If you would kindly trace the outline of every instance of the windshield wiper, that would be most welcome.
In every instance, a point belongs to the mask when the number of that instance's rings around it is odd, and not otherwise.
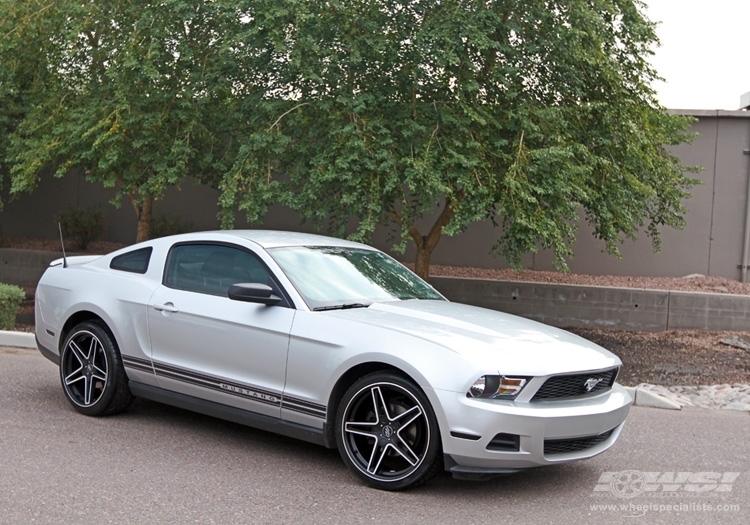
[[[365,308],[369,307],[369,304],[357,303],[346,303],[344,304],[333,305],[327,306],[322,306],[314,308],[313,307],[313,311],[343,310],[346,309],[361,308]]]

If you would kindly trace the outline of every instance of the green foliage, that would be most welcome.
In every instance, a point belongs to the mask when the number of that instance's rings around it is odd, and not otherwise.
[[[31,12],[17,0],[0,0],[0,186],[1,188],[10,168],[8,157],[12,133],[16,130],[19,123],[30,109],[33,102],[30,93],[34,86],[41,83],[45,72],[34,64],[39,59],[38,48],[35,41],[41,28],[35,24],[32,26],[25,23]]]
[[[18,286],[0,283],[0,330],[12,330],[15,325],[15,320],[19,306],[25,298],[25,292]]]
[[[122,0],[101,2],[22,0],[0,0],[11,17],[1,21],[0,32],[6,39],[0,63],[17,51],[20,66],[7,73],[17,85],[27,77],[26,68],[37,72],[38,81],[24,84],[28,98],[34,100],[10,137],[9,160],[12,165],[11,193],[34,190],[41,175],[51,169],[59,178],[73,168],[83,169],[88,179],[117,189],[116,203],[124,197],[131,201],[140,221],[149,221],[152,202],[161,198],[167,187],[178,185],[188,175],[206,183],[214,183],[227,168],[233,157],[236,93],[233,86],[246,75],[236,66],[235,51],[226,41],[237,43],[236,32],[243,27],[241,10],[231,1],[171,0],[157,3]],[[149,226],[139,222],[139,235],[147,236]]]
[[[103,214],[100,208],[96,207],[88,207],[86,208],[72,208],[59,214],[55,220],[61,227],[64,238],[71,238],[75,240],[77,249],[85,251],[91,242],[102,240],[105,230],[105,222]]]
[[[682,227],[685,210],[682,203],[695,181],[684,176],[685,167],[665,148],[688,141],[689,119],[670,114],[656,102],[651,85],[658,77],[647,61],[657,38],[639,0],[357,0],[167,0],[158,3],[115,0],[104,2],[0,0],[0,95],[11,102],[0,111],[0,156],[6,155],[11,171],[11,193],[32,190],[46,169],[60,177],[75,167],[132,202],[139,219],[139,238],[147,237],[153,202],[188,176],[220,188],[221,224],[230,227],[238,211],[257,223],[271,204],[283,203],[298,210],[306,220],[332,233],[366,241],[378,225],[392,225],[400,249],[410,240],[417,246],[417,270],[425,276],[431,254],[443,234],[455,235],[477,220],[492,219],[499,227],[493,249],[517,267],[524,252],[554,249],[558,266],[565,269],[581,215],[615,256],[622,241],[646,231],[658,249],[660,227]]]
[[[658,247],[660,226],[681,227],[685,210],[681,203],[694,181],[683,176],[684,168],[664,147],[688,141],[689,119],[668,114],[656,101],[650,85],[658,77],[646,61],[656,40],[653,24],[642,16],[642,3],[630,0],[558,1],[512,1],[458,0],[327,2],[296,0],[257,2],[264,17],[250,24],[267,39],[251,42],[258,55],[269,57],[273,65],[265,97],[247,108],[246,117],[251,127],[232,172],[221,182],[224,225],[230,225],[236,210],[244,211],[250,220],[260,219],[269,203],[282,202],[299,210],[305,218],[335,234],[344,235],[355,221],[354,239],[367,239],[378,224],[395,224],[403,246],[408,238],[418,247],[418,271],[443,234],[454,235],[476,221],[491,218],[501,229],[494,249],[517,267],[524,253],[542,248],[555,250],[558,266],[566,269],[581,210],[611,254],[619,255],[618,244],[645,229]]]
[[[172,217],[163,214],[154,216],[152,221],[150,238],[157,238],[189,232],[193,230],[193,223],[179,217]]]

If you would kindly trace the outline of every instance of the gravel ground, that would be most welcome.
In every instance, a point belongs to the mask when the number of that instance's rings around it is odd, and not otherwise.
[[[641,383],[648,383],[666,386],[692,386],[726,384],[750,384],[750,351],[721,343],[736,336],[750,342],[750,334],[738,332],[675,331],[657,332],[638,332],[570,329],[575,333],[595,342],[619,356],[624,363],[617,381],[627,386],[635,386]]]
[[[580,329],[570,330],[610,350],[620,357],[624,365],[617,381],[629,386],[647,383],[669,386],[680,385],[750,384],[750,351],[721,343],[733,337],[750,341],[750,333],[733,332],[678,331],[656,332],[638,332]],[[526,270],[521,271],[442,266],[432,265],[431,275],[487,279],[637,288],[691,291],[750,295],[750,283],[743,283],[725,278],[694,275],[681,278],[619,276],[602,276]],[[59,240],[17,239],[5,239],[4,246],[14,248],[59,250]],[[15,330],[33,332],[33,287],[26,287],[27,299],[21,307],[19,319],[27,322],[16,325]],[[93,243],[86,253],[106,253],[124,245],[114,243]]]
[[[716,293],[727,293],[745,295],[750,295],[750,283],[743,283],[728,278],[708,276],[697,274],[681,277],[646,277],[602,275],[592,275],[531,270],[489,269],[432,265],[430,275],[441,276],[512,281],[534,282],[609,287],[651,289]]]

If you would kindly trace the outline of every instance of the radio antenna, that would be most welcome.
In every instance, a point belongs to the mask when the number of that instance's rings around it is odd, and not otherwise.
[[[60,222],[58,222],[58,225],[61,243],[63,258],[63,268],[67,268],[68,267],[65,250],[63,236]]]

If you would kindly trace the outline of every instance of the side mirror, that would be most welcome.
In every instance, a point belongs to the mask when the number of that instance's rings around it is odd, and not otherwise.
[[[232,300],[263,304],[269,306],[275,305],[282,301],[280,297],[273,295],[273,291],[271,287],[265,284],[257,283],[238,283],[231,286],[228,291],[228,297]]]

